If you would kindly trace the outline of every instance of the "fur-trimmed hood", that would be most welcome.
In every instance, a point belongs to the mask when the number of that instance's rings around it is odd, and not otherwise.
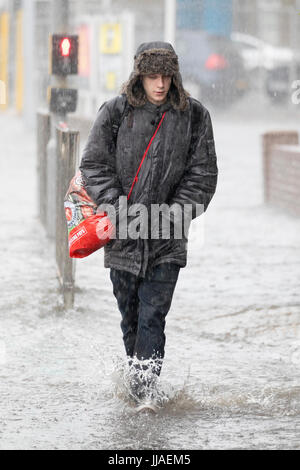
[[[168,99],[173,107],[178,110],[184,111],[188,106],[188,97],[190,94],[183,88],[182,79],[179,69],[178,58],[171,44],[164,42],[159,41],[155,42],[142,43],[138,48],[134,57],[134,69],[129,78],[122,86],[120,92],[126,94],[129,104],[135,107],[143,106],[148,101],[143,86],[141,78],[144,75],[156,73],[172,76],[172,81],[168,95]]]

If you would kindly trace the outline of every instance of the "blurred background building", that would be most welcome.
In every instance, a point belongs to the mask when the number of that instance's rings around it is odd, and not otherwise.
[[[191,55],[197,56],[202,39],[199,35],[199,44],[191,43],[194,39],[179,39],[182,31],[190,38],[196,32],[204,32],[215,36],[237,41],[245,60],[253,60],[253,49],[259,48],[260,52],[265,45],[281,48],[278,53],[287,56],[288,51],[296,50],[299,43],[300,0],[154,0],[150,3],[146,0],[66,0],[62,2],[55,0],[0,0],[0,83],[5,84],[6,95],[0,106],[2,111],[12,107],[23,113],[28,121],[34,123],[35,108],[47,105],[47,89],[51,84],[49,73],[49,35],[64,27],[68,33],[78,33],[80,40],[79,67],[79,76],[69,78],[69,85],[79,89],[78,112],[89,115],[95,113],[103,100],[117,94],[121,84],[128,76],[132,68],[134,52],[140,43],[152,40],[168,40],[178,47],[180,57],[190,57],[185,51],[186,47]],[[190,84],[197,97],[198,94],[196,80],[190,73],[187,78],[191,77]],[[182,65],[184,70],[190,66],[184,59]],[[243,34],[233,38],[232,32]],[[275,48],[269,55],[276,54]]]

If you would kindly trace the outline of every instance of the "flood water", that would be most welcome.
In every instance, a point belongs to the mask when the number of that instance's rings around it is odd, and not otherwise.
[[[170,399],[157,415],[137,415],[126,399],[118,364],[125,359],[119,324],[120,318],[109,278],[109,271],[103,268],[102,251],[76,263],[76,296],[74,309],[64,313],[57,283],[53,244],[47,239],[37,217],[35,134],[25,129],[22,120],[13,114],[0,115],[1,153],[0,165],[2,180],[1,208],[0,333],[0,449],[300,449],[300,220],[280,211],[263,205],[262,167],[260,133],[270,129],[297,129],[295,116],[281,109],[249,114],[246,105],[241,112],[212,113],[220,174],[217,192],[204,218],[203,227],[195,231],[189,245],[188,266],[181,270],[166,328],[166,355],[161,376],[161,386]]]

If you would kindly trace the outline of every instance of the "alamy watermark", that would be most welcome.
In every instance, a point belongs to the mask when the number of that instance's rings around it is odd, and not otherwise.
[[[204,204],[184,204],[174,203],[170,206],[166,203],[145,205],[141,203],[137,203],[133,204],[128,208],[126,196],[120,196],[118,202],[117,209],[115,205],[109,204],[101,204],[96,211],[99,213],[106,213],[113,226],[118,226],[118,233],[114,232],[109,234],[111,239],[125,239],[130,238],[135,240],[139,238],[146,239],[185,239],[190,238],[191,233],[190,229],[192,220],[204,213]],[[106,238],[108,234],[105,230],[104,226],[106,222],[100,219],[97,233],[99,238]],[[203,224],[197,226],[197,232],[201,230],[201,236],[203,240]],[[195,235],[195,229],[192,234]]]
[[[6,103],[6,85],[4,81],[0,80],[0,105],[5,105]]]
[[[298,105],[300,102],[300,80],[294,80],[292,83],[291,87],[295,90],[292,94],[291,99],[292,103]]]

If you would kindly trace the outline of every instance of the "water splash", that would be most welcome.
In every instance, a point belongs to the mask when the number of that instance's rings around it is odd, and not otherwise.
[[[192,377],[189,368],[184,374],[174,376],[169,370],[167,376],[156,378],[155,387],[151,389],[151,397],[159,403],[160,413],[165,415],[196,414],[201,414],[203,418],[213,419],[216,415],[226,415],[237,416],[248,415],[270,417],[279,417],[300,416],[300,386],[290,386],[285,389],[280,389],[270,386],[246,388],[240,385],[236,386],[214,385],[203,383],[199,386],[199,381]],[[135,372],[134,366],[128,364],[127,360],[116,358],[111,377],[114,396],[122,401],[130,407],[136,406],[136,402],[131,392],[130,384]],[[148,371],[152,365],[151,361],[147,361]]]
[[[110,374],[113,392],[114,397],[122,401],[130,407],[134,407],[145,398],[148,398],[156,404],[160,412],[171,414],[195,410],[200,402],[193,396],[193,391],[190,389],[189,378],[190,380],[189,369],[183,377],[178,375],[176,383],[171,383],[168,379],[168,377],[163,379],[155,374],[155,370],[157,366],[157,362],[151,359],[142,361],[135,359],[123,359],[117,356],[113,360],[113,369]],[[141,386],[141,398],[137,397],[134,391],[134,385],[137,378],[137,370],[138,372],[139,385]]]

